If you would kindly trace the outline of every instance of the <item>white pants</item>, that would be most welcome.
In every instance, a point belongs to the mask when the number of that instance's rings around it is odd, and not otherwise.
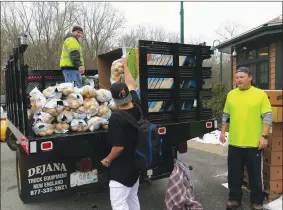
[[[127,187],[118,182],[112,180],[111,179],[109,184],[110,190],[110,198],[111,202],[112,210],[140,210],[140,206],[138,197],[139,179],[138,180],[133,187]]]

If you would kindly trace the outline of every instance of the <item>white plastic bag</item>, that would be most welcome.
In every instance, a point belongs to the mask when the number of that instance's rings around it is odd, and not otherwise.
[[[60,92],[62,92],[62,94],[66,96],[72,93],[74,93],[74,84],[70,82],[66,82],[64,83],[60,83],[57,87]]]
[[[41,110],[45,104],[47,100],[46,99],[43,94],[39,91],[37,87],[36,87],[29,93],[30,97],[31,111],[33,113],[34,113]]]
[[[75,119],[84,119],[82,120],[86,119],[87,115],[85,112],[85,110],[84,106],[81,106],[77,109],[73,109],[72,111],[74,120]]]
[[[68,123],[55,123],[57,124],[53,124],[54,132],[57,133],[67,133],[69,131],[69,127],[70,127]]]
[[[50,114],[45,112],[39,111],[35,113],[33,117],[33,118],[35,122],[40,121],[48,124],[52,124],[52,122],[53,122],[55,118]]]
[[[100,89],[96,91],[96,98],[99,102],[103,102],[102,103],[110,101],[112,99],[112,95],[110,91],[105,89]]]
[[[117,110],[117,107],[116,102],[115,104],[113,97],[108,103],[108,107],[112,110]]]
[[[123,46],[122,51],[123,54],[121,58],[116,60],[112,62],[111,69],[111,74],[110,81],[112,85],[113,83],[121,81],[123,77],[124,72],[124,68],[122,63],[122,59],[125,57],[128,57],[129,53],[126,53],[126,48],[124,47]]]
[[[69,107],[73,109],[77,109],[79,107],[83,104],[83,96],[80,94],[74,93],[72,93],[67,96],[67,100]]]
[[[99,106],[99,109],[97,115],[100,117],[108,120],[110,118],[111,114],[112,113],[110,108],[108,107],[107,102],[102,104]]]
[[[71,127],[72,131],[79,132],[83,131],[87,131],[89,127],[84,120],[80,119],[73,119],[71,122]]]
[[[65,109],[62,113],[57,116],[57,122],[62,123],[70,123],[73,119],[73,115],[71,111],[66,111]]]
[[[89,85],[86,85],[82,87],[81,94],[84,98],[94,98],[96,94],[96,90]]]
[[[53,116],[57,116],[63,112],[64,108],[64,103],[61,99],[57,99],[53,98],[51,100],[50,98],[44,106],[42,110],[45,112],[46,112],[52,115]]]
[[[85,98],[83,106],[84,106],[84,111],[87,115],[88,119],[89,118],[97,114],[99,110],[99,104],[95,98]]]
[[[43,89],[43,94],[46,98],[50,98],[59,99],[62,97],[62,93],[58,88],[57,86],[59,86],[57,85],[55,86],[51,86],[47,88],[44,91]]]
[[[50,124],[45,123],[40,121],[34,123],[33,128],[34,133],[38,136],[44,137],[45,136],[49,136],[53,134],[54,132],[53,126]]]
[[[101,127],[103,119],[99,117],[95,116],[97,117],[93,117],[87,120],[87,124],[89,125],[89,130],[92,131],[97,130]]]

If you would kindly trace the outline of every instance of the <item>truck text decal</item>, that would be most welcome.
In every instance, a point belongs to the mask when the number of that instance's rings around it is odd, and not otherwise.
[[[67,172],[67,171],[66,167],[64,163],[52,163],[50,164],[46,164],[38,166],[35,167],[27,170],[28,172],[28,178],[29,178],[35,175],[43,175],[47,172],[56,172],[54,171],[63,172]]]

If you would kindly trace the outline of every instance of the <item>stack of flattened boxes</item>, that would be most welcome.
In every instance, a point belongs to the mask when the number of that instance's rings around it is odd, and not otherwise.
[[[283,144],[282,146],[283,139],[282,134],[283,136],[283,106],[282,102],[283,90],[265,90],[266,94],[267,94],[271,104],[273,113],[273,120],[269,135],[268,143],[269,142],[268,147],[264,150],[263,173],[264,186],[267,191],[271,193],[282,193],[283,167]]]
[[[264,186],[265,190],[271,193],[279,194],[282,193],[283,167],[283,143],[282,145],[283,139],[283,105],[282,101],[283,101],[283,90],[265,90],[266,93],[270,101],[272,107],[273,115],[272,125],[270,130],[269,137],[268,141],[269,143],[268,147],[264,150],[263,171],[263,176]],[[244,185],[249,183],[247,167],[245,165],[244,172]]]

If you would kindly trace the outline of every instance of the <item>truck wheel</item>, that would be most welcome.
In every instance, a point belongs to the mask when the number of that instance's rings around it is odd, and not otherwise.
[[[16,151],[18,147],[17,144],[17,140],[16,138],[10,130],[11,129],[7,129],[6,132],[6,142],[8,146],[12,151]]]
[[[29,201],[30,195],[29,197],[27,186],[25,183],[24,178],[22,174],[23,174],[22,172],[24,171],[26,167],[25,166],[25,154],[18,148],[16,152],[16,166],[17,178],[18,192],[19,196],[23,202],[23,203],[27,203],[31,202]]]

